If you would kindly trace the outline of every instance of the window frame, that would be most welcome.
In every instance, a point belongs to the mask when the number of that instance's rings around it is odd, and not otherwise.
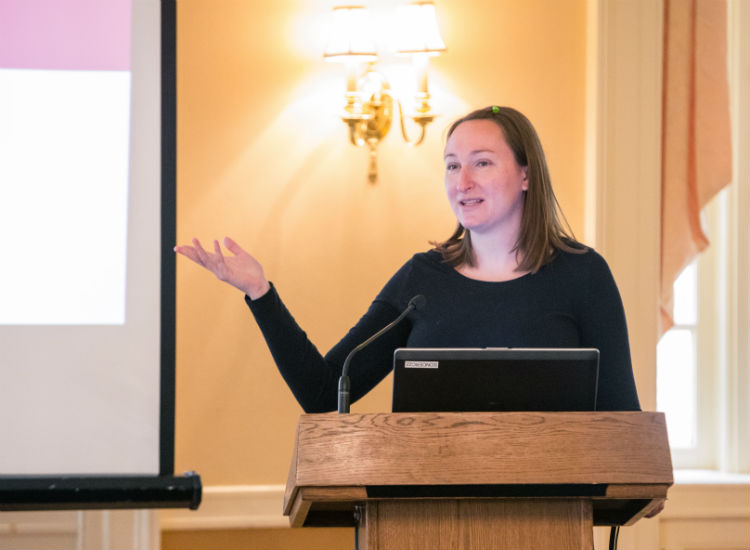
[[[675,468],[716,470],[726,472],[750,472],[750,341],[750,221],[750,5],[742,0],[728,0],[728,59],[733,155],[733,181],[704,209],[704,222],[711,244],[698,258],[698,321],[696,330],[697,430],[697,443],[694,449],[671,449]]]

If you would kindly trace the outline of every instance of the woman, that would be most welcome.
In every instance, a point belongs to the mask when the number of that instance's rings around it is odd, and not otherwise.
[[[216,240],[213,253],[205,250],[196,238],[191,246],[178,246],[174,250],[213,272],[220,279],[243,291],[284,379],[305,411],[320,412],[336,409],[337,383],[345,357],[357,345],[397,317],[414,295],[424,294],[427,306],[411,312],[401,324],[360,352],[351,365],[352,401],[362,397],[391,371],[393,350],[398,347],[588,347],[600,349],[598,404],[599,410],[640,410],[632,371],[625,317],[619,294],[606,262],[594,251],[576,242],[562,226],[543,151],[535,130],[526,117],[512,108],[493,106],[475,111],[456,121],[448,131],[444,154],[446,193],[459,224],[453,235],[427,252],[415,254],[387,283],[358,323],[323,357],[289,314],[257,260],[228,237],[223,241],[231,256],[225,256]]]

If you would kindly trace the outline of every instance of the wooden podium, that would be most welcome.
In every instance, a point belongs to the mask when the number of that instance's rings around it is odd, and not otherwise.
[[[522,548],[593,549],[593,525],[630,525],[663,502],[674,479],[663,413],[643,412],[571,412],[551,413],[517,412],[511,413],[455,413],[311,414],[300,416],[283,509],[293,526],[357,526],[360,548],[430,549]]]

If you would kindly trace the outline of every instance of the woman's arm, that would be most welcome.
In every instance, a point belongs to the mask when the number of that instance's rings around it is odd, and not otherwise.
[[[579,279],[584,286],[579,316],[582,346],[600,349],[599,379],[597,405],[598,410],[641,410],[633,374],[625,313],[621,298],[612,274],[605,260],[593,249],[580,257],[585,258],[587,273]]]
[[[192,246],[176,246],[174,250],[210,271],[219,279],[244,292],[249,306],[262,332],[280,372],[305,412],[324,412],[336,409],[338,380],[345,358],[352,349],[396,318],[399,311],[383,299],[376,299],[367,312],[339,343],[323,356],[295,321],[266,277],[260,263],[231,239],[226,237],[223,244],[231,254],[225,255],[218,241],[214,240],[214,252],[206,251],[197,239],[193,239]],[[352,401],[359,399],[382,380],[391,370],[393,349],[405,345],[410,325],[406,321],[359,352],[352,363],[350,375]]]
[[[279,370],[297,400],[306,412],[324,412],[336,409],[338,380],[346,357],[351,350],[397,317],[400,312],[383,300],[375,300],[366,313],[339,343],[323,356],[296,322],[279,297],[273,284],[270,291],[258,300],[246,300],[259,326]],[[393,350],[404,345],[408,337],[410,323],[406,320],[398,326],[375,341],[356,355],[352,362],[350,372],[352,401],[359,399],[381,381],[392,369]]]

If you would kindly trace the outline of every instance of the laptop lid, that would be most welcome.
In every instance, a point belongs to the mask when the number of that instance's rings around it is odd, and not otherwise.
[[[564,348],[399,348],[394,351],[393,412],[525,411],[591,411],[596,410],[599,353],[598,349]]]

